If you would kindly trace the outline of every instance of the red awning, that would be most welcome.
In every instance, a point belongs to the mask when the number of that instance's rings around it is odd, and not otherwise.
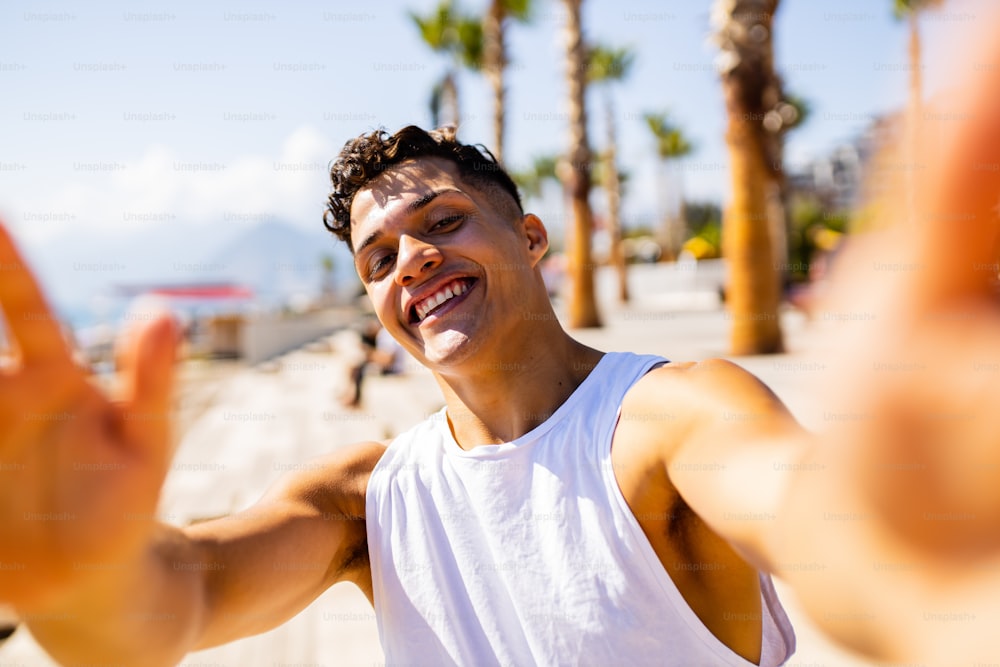
[[[129,287],[121,288],[122,291],[132,296],[146,294],[175,298],[214,299],[228,298],[235,299],[253,298],[253,293],[250,288],[238,285],[228,284],[189,284],[187,285],[156,285],[137,287]]]

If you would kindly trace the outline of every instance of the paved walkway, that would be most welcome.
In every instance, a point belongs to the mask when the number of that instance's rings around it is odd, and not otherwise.
[[[163,494],[161,513],[165,520],[180,524],[223,515],[248,506],[283,472],[305,464],[311,458],[357,440],[390,438],[444,404],[434,380],[426,370],[412,364],[408,373],[400,377],[369,377],[361,410],[342,409],[338,399],[346,389],[346,366],[357,353],[356,342],[350,335],[338,334],[254,368],[188,369],[184,372],[201,378],[184,386],[180,394],[181,413],[187,425]],[[240,667],[293,665],[374,667],[383,664],[372,608],[360,592],[348,583],[332,587],[302,614],[274,631],[190,656],[181,665]],[[682,289],[670,288],[672,278],[647,269],[634,277],[633,294],[642,295],[624,309],[603,298],[606,327],[575,333],[581,340],[600,349],[659,353],[676,360],[694,360],[725,355],[728,320],[709,290],[691,290],[694,281],[684,277]],[[822,425],[822,408],[810,399],[809,384],[822,382],[827,369],[817,357],[815,330],[793,312],[783,318],[790,353],[778,356],[741,358],[737,361],[766,381],[808,427]],[[790,666],[860,667],[865,665],[828,646],[800,616],[791,595],[783,596],[797,630],[800,647]],[[52,666],[23,627],[0,648],[0,666]],[[602,278],[599,294],[611,294],[611,285]],[[812,348],[814,357],[807,357],[805,348]]]

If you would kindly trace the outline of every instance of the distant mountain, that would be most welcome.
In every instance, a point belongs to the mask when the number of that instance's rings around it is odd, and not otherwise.
[[[267,221],[238,233],[205,260],[192,266],[192,276],[202,280],[214,278],[235,282],[251,287],[260,301],[270,304],[282,303],[297,297],[314,297],[320,292],[323,276],[322,259],[325,254],[334,260],[334,286],[345,290],[350,285],[353,272],[350,255],[340,242],[319,226],[306,230],[287,223]]]
[[[195,262],[226,240],[229,235],[220,228],[176,221],[170,221],[135,227],[124,226],[102,230],[68,228],[55,239],[25,247],[29,262],[41,281],[50,299],[64,315],[74,322],[105,321],[117,307],[112,296],[117,286],[178,281],[177,267]]]
[[[122,228],[100,232],[70,229],[56,240],[24,248],[30,263],[39,276],[52,301],[63,315],[76,324],[114,321],[125,306],[116,294],[119,287],[142,285],[177,285],[214,282],[235,282],[252,288],[262,305],[278,305],[297,295],[311,297],[319,293],[322,276],[321,256],[328,254],[334,258],[334,284],[339,294],[349,295],[359,289],[349,250],[317,224],[307,230],[287,222],[267,221],[252,226],[222,222],[214,225],[169,221],[136,228]]]

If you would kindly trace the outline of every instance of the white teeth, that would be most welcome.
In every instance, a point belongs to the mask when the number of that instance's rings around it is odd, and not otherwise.
[[[429,312],[449,299],[459,296],[467,292],[468,286],[463,282],[457,281],[448,285],[444,288],[425,300],[416,307],[416,311],[418,316],[418,321],[425,319]]]

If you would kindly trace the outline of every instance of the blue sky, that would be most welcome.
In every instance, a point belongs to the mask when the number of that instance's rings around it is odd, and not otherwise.
[[[87,3],[8,0],[0,8],[0,212],[39,262],[48,283],[54,282],[56,250],[98,244],[91,258],[120,238],[117,258],[143,239],[143,230],[170,223],[206,243],[242,226],[273,218],[316,230],[326,193],[326,165],[346,139],[371,128],[429,123],[426,98],[445,63],[425,49],[406,11],[427,12],[437,0],[387,0],[380,2],[204,2],[136,3],[95,0]],[[626,225],[648,224],[657,216],[663,182],[641,114],[648,110],[669,110],[698,148],[670,177],[674,189],[680,173],[687,198],[725,200],[728,196],[722,100],[708,40],[710,0],[587,0],[584,26],[591,41],[634,47],[638,56],[631,79],[616,88],[621,162],[633,177],[625,207]],[[811,102],[812,120],[790,138],[786,159],[793,164],[821,155],[858,133],[871,115],[900,107],[906,95],[906,27],[892,19],[889,0],[783,0],[776,21],[776,56],[788,88]],[[511,29],[507,163],[518,169],[535,154],[559,152],[566,142],[561,31],[564,13],[556,0],[540,0],[533,25]],[[953,0],[942,10],[928,13],[923,22],[927,89],[932,92],[948,80],[948,38],[983,19],[983,0]],[[460,81],[466,141],[490,141],[489,90],[480,76],[464,72]],[[562,225],[559,196],[551,194],[533,206],[557,229]],[[591,96],[592,144],[599,147],[604,135],[598,97]],[[481,11],[486,0],[461,0],[466,9]]]

